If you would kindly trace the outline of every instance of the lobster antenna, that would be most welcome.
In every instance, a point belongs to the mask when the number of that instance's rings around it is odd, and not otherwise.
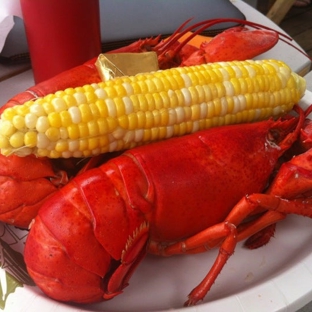
[[[174,43],[180,38],[181,38],[181,33],[185,35],[186,31],[185,29],[183,32],[181,32],[182,30],[193,18],[191,18],[187,20],[174,31],[170,36],[168,40],[164,41],[157,45],[157,49],[158,51],[168,48],[166,47]],[[192,29],[193,29],[192,25],[191,27],[188,27]],[[176,38],[177,36],[177,40]]]

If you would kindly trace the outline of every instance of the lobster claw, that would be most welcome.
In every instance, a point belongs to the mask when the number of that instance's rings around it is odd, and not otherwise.
[[[258,55],[267,51],[273,47],[279,41],[279,35],[277,32],[270,30],[263,30],[259,29],[253,30],[249,30],[243,27],[240,26],[234,27],[224,31],[216,36],[211,40],[207,42],[203,42],[199,50],[194,53],[180,65],[184,66],[188,66],[192,64],[200,64],[219,61],[223,61],[242,60],[251,59]]]
[[[68,181],[66,174],[61,171],[57,173],[53,170],[50,160],[43,158],[37,158],[33,156],[28,156],[23,158],[13,155],[7,157],[0,155],[0,197],[7,199],[0,202],[0,220],[18,227],[27,228],[30,222],[36,215],[42,203],[61,186]]]

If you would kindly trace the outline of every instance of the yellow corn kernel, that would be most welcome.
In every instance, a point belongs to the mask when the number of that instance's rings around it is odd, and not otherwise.
[[[97,137],[99,133],[99,128],[96,120],[92,120],[87,123],[87,124],[89,135],[89,136],[93,137]]]
[[[16,133],[12,134],[9,140],[10,143],[13,148],[19,148],[23,146],[24,144],[24,133],[20,132],[14,132]]]
[[[52,127],[48,129],[45,133],[46,136],[50,141],[55,142],[59,139],[60,139],[60,133],[59,129],[55,127]]]
[[[72,119],[70,113],[66,110],[61,112],[60,112],[59,116],[61,124],[63,127],[67,127],[72,124]]]
[[[79,129],[78,125],[77,124],[73,124],[67,127],[68,135],[69,139],[74,140],[78,140],[80,136]]]
[[[16,131],[16,127],[14,127],[14,124],[9,120],[3,120],[3,118],[0,122],[1,132],[2,136],[5,137],[9,137],[15,133]]]
[[[15,115],[15,112],[13,108],[9,108],[7,109],[2,113],[5,119],[10,120],[12,120]]]
[[[68,142],[63,140],[61,140],[57,142],[55,146],[55,149],[56,151],[61,153],[67,151],[68,149]]]
[[[8,156],[9,155],[11,146],[8,138],[4,136],[0,136],[0,145],[2,148],[4,150],[8,152]],[[6,150],[9,149],[8,151]]]
[[[99,118],[97,121],[99,132],[100,138],[103,135],[107,135],[105,134],[109,133],[109,127],[107,119],[103,118]]]
[[[51,127],[53,127],[58,128],[62,126],[62,123],[61,118],[59,113],[55,112],[51,112],[47,117]]]

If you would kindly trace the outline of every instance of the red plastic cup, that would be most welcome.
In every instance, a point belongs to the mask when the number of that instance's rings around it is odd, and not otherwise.
[[[43,81],[50,78],[63,71],[79,65],[101,53],[100,17],[99,8],[99,0],[20,0],[31,61],[34,75],[34,79],[36,83]]]

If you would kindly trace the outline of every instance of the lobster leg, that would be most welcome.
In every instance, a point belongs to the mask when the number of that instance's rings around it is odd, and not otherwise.
[[[182,242],[179,242],[163,248],[154,242],[150,242],[149,249],[150,254],[160,252],[162,256],[167,256],[177,254],[187,253],[202,252],[215,247],[220,241],[221,238],[223,241],[219,249],[219,253],[213,265],[208,273],[202,281],[191,292],[188,297],[188,301],[183,306],[190,306],[195,305],[198,301],[202,300],[210,289],[229,258],[234,252],[237,242],[237,231],[236,226],[229,222],[222,222],[203,231],[189,238]]]
[[[249,215],[259,207],[259,203],[256,201],[249,201],[249,197],[246,196],[236,205],[225,221],[208,228],[193,236],[183,241],[164,247],[152,241],[149,246],[149,252],[154,253],[159,253],[163,256],[167,256],[186,253],[202,252],[220,245],[219,249],[219,253],[213,265],[206,276],[204,278],[191,292],[188,297],[189,298],[184,305],[187,306],[195,305],[198,301],[203,299],[212,286],[218,276],[229,258],[234,252],[237,242],[246,237],[246,235],[238,235],[238,225]],[[274,211],[272,216],[258,222],[256,227],[252,224],[246,228],[244,234],[252,235],[271,224],[276,222],[284,218],[284,215]]]
[[[191,292],[188,296],[188,300],[185,302],[184,306],[191,306],[195,305],[198,301],[203,299],[214,283],[217,277],[226,263],[229,258],[234,252],[237,242],[237,233],[236,228],[233,224],[225,222],[224,225],[225,229],[229,232],[219,249],[219,253],[213,265],[205,277]]]
[[[253,194],[247,199],[254,205],[258,205],[269,210],[262,217],[258,219],[240,232],[238,236],[238,240],[242,240],[260,230],[264,227],[281,220],[285,218],[287,214],[296,214],[307,217],[312,218],[312,199],[303,198],[293,199],[294,200],[285,199],[271,195],[265,194]]]
[[[244,197],[234,208],[225,221],[209,228],[185,240],[166,247],[161,250],[161,254],[167,256],[177,254],[198,252],[212,248],[218,243],[220,239],[224,239],[219,249],[219,253],[213,265],[203,280],[191,291],[185,304],[185,306],[193,305],[202,300],[210,289],[229,258],[234,252],[237,242],[240,241],[285,218],[287,214],[294,213],[310,217],[312,217],[312,200],[301,199],[287,200],[268,194],[252,194],[254,195]],[[247,217],[260,207],[270,209],[263,216],[248,224],[248,226],[238,233],[238,225]]]
[[[247,239],[243,245],[249,249],[256,249],[263,246],[267,244],[274,235],[276,227],[276,224],[272,224],[267,227],[261,230]]]
[[[193,289],[189,295],[189,300],[184,304],[187,306],[196,304],[198,301],[203,299],[213,284],[228,259],[233,254],[237,242],[257,233],[259,231],[269,228],[277,222],[285,218],[287,214],[297,214],[312,218],[312,199],[301,198],[291,200],[285,199],[268,194],[252,194],[254,195],[244,197],[231,213],[232,217],[228,218],[229,219],[241,218],[241,208],[246,211],[252,210],[260,206],[269,210],[264,215],[252,222],[250,222],[248,227],[247,227],[236,235],[236,230],[231,231],[231,235],[228,235],[220,247],[218,256],[210,270],[200,284]],[[227,221],[223,224],[236,229],[233,224]]]

